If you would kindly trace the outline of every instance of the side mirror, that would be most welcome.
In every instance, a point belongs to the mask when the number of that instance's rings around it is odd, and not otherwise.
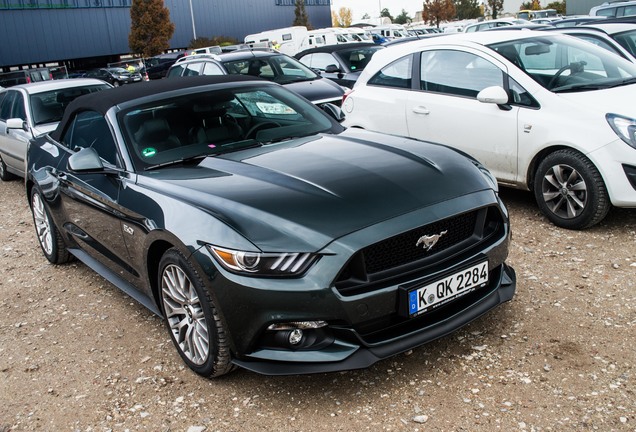
[[[76,153],[70,156],[68,160],[68,170],[76,172],[98,172],[104,171],[104,167],[100,158],[96,150],[91,147],[83,148]]]
[[[477,101],[484,103],[490,103],[500,105],[507,104],[509,99],[507,92],[501,87],[497,86],[492,86],[484,89],[477,94]]]
[[[7,129],[19,129],[24,131],[25,132],[29,132],[29,127],[27,122],[19,118],[10,118],[12,119],[7,119],[6,126]]]
[[[340,72],[340,68],[336,65],[335,64],[331,64],[326,66],[325,71],[327,73],[336,73]]]
[[[322,110],[324,111],[330,116],[338,122],[340,123],[345,120],[345,116],[342,110],[337,106],[333,104],[329,103],[325,103],[325,104],[321,106]]]

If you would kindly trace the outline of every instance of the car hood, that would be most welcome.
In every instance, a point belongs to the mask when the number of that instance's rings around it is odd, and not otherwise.
[[[340,102],[345,91],[339,85],[332,81],[324,78],[318,78],[313,80],[296,82],[285,84],[283,85],[288,89],[294,91],[314,103],[336,101]]]
[[[196,166],[168,168],[150,171],[140,177],[139,182],[146,187],[155,189],[212,214],[264,251],[284,250],[293,251],[319,250],[333,240],[347,234],[401,215],[493,187],[470,159],[446,147],[398,137],[351,129],[339,135],[320,135],[205,159]]]
[[[599,90],[565,93],[560,93],[557,95],[579,106],[584,106],[594,111],[601,111],[604,113],[613,113],[620,114],[636,118],[636,107],[633,102],[636,97],[636,84],[629,85]]]

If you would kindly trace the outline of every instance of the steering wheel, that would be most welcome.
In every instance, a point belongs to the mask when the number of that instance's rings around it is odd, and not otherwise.
[[[258,131],[264,128],[280,127],[281,126],[278,122],[270,120],[267,121],[258,123],[252,126],[246,133],[244,139],[250,139],[254,136],[255,136]]]
[[[588,63],[584,61],[579,62],[574,62],[560,68],[551,79],[548,84],[547,88],[550,90],[554,87],[557,82],[558,78],[567,70],[571,70],[571,76],[575,74],[580,73],[584,71],[584,66]]]

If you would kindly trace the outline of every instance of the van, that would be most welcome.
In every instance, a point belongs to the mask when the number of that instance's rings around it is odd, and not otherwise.
[[[631,16],[636,15],[636,1],[615,1],[611,2],[606,2],[600,5],[591,8],[589,14],[591,16],[603,16],[612,18],[614,17]]]
[[[49,68],[36,68],[32,69],[27,69],[8,72],[4,73],[0,73],[0,87],[9,87],[20,84],[27,84],[27,83],[44,81],[53,79],[53,76]]]
[[[275,48],[282,53],[292,56],[304,49],[313,47],[314,41],[310,41],[309,33],[306,27],[302,26],[294,26],[264,31],[259,33],[247,35],[243,42],[253,48],[266,47]]]
[[[217,54],[217,55],[222,53],[222,50],[220,46],[216,45],[214,46],[205,47],[201,48],[197,48],[190,50],[189,51],[189,55],[200,54]]]
[[[395,24],[391,24],[389,25],[377,26],[372,29],[373,33],[377,34],[390,40],[396,38],[408,37],[408,33],[403,25]]]

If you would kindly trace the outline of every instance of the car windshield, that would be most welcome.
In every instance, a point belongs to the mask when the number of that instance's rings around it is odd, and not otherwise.
[[[107,70],[112,73],[115,74],[125,74],[129,72],[125,69],[123,68],[117,67],[115,68],[108,68]]]
[[[266,57],[251,57],[246,59],[223,62],[229,74],[237,74],[257,76],[272,81],[282,84],[293,82],[314,80],[319,77],[316,73],[295,59],[285,55],[273,55]]]
[[[636,77],[636,65],[602,48],[576,38],[560,35],[553,35],[520,39],[489,45],[489,47],[506,58],[544,87],[554,92],[583,91],[607,88],[628,83]]]
[[[342,130],[341,126],[334,122],[322,111],[296,94],[279,86],[265,85],[250,85],[240,87],[215,90],[196,88],[168,97],[162,97],[122,111],[118,115],[118,120],[128,147],[138,170],[145,170],[198,160],[207,156],[217,155],[257,146],[268,145],[294,138],[309,136],[322,132],[336,132]]]
[[[80,86],[76,87],[59,89],[39,93],[31,94],[29,98],[34,126],[58,122],[61,120],[64,110],[69,103],[79,96],[110,88],[108,84],[98,84],[96,85]]]
[[[636,30],[631,30],[613,35],[613,37],[618,43],[635,57],[636,57]]]
[[[346,49],[340,51],[340,55],[343,61],[346,65],[349,71],[360,71],[364,69],[369,62],[374,53],[383,48],[379,46],[370,46],[370,47]]]

